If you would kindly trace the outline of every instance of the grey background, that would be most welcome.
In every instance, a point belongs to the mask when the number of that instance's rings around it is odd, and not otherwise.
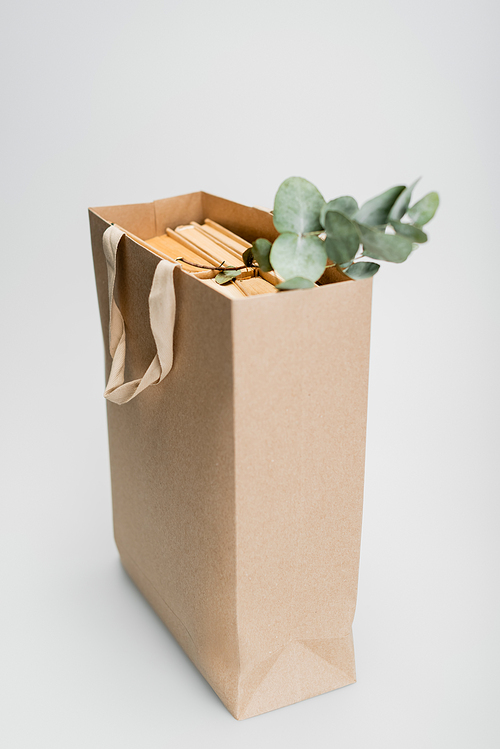
[[[384,749],[499,747],[499,658],[498,301],[498,33],[499,11],[495,1],[397,0],[212,2],[32,2],[5,3],[2,48],[2,190],[1,337],[2,367],[1,634],[2,742],[6,749],[31,748],[282,747],[330,747]],[[436,188],[443,204],[430,229],[431,241],[402,266],[386,266],[375,280],[364,521],[358,605],[354,627],[358,684],[240,723],[231,717],[121,570],[112,538],[103,380],[103,358],[86,215],[86,206],[146,201],[201,189],[250,204],[270,206],[279,183],[291,174],[307,177],[329,198],[350,193],[362,201],[392,185],[424,175],[415,196]]]

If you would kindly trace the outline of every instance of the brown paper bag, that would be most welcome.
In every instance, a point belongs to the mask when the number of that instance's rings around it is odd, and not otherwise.
[[[157,269],[162,260],[138,242],[124,235],[118,242],[114,298],[103,251],[103,233],[113,223],[143,240],[164,233],[166,228],[211,218],[250,242],[260,236],[273,240],[277,236],[270,214],[201,192],[151,203],[90,209],[90,220],[96,279],[106,354],[106,375],[113,374],[109,345],[110,307],[114,316],[114,384],[108,385],[112,397],[125,386],[128,403],[107,402],[115,539],[125,569],[233,715],[242,720],[355,682],[352,624],[356,601],[362,506],[370,330],[371,280],[334,283],[308,290],[230,299],[178,267]],[[158,334],[166,339],[158,351]]]

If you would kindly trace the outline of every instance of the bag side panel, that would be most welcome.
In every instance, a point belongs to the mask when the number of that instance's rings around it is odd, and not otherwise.
[[[174,343],[174,365],[166,379],[123,407],[108,402],[108,413],[115,535],[120,552],[132,559],[188,635],[179,642],[231,711],[235,706],[239,663],[235,606],[234,453],[230,300],[180,271],[176,276],[177,315]],[[167,625],[171,624],[165,609],[155,608]]]
[[[160,384],[152,386],[124,406],[107,402],[109,442],[115,537],[125,568],[184,649],[230,710],[235,711],[239,661],[235,611],[234,450],[232,367],[231,300],[177,269],[174,276],[177,312],[174,339],[174,362],[171,372]],[[154,355],[154,342],[150,331],[147,299],[158,257],[126,237],[120,247],[117,277],[118,303],[124,317],[127,335],[127,377],[139,377]],[[102,257],[102,234],[108,223],[96,216],[91,219],[96,275],[104,338],[107,344],[108,308],[105,262]],[[107,373],[111,358],[107,352]]]

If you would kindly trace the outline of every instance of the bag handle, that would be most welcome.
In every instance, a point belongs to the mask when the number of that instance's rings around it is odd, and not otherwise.
[[[115,300],[114,295],[118,246],[125,233],[112,224],[103,234],[103,247],[107,268],[109,303],[109,349],[112,360],[112,366],[104,394],[107,400],[120,405],[128,402],[149,386],[161,382],[171,370],[173,362],[173,336],[175,320],[175,293],[173,279],[175,264],[165,260],[160,260],[156,267],[149,296],[149,311],[151,330],[155,341],[157,352],[149,367],[141,378],[128,382],[124,381],[126,349],[126,336],[124,320]]]

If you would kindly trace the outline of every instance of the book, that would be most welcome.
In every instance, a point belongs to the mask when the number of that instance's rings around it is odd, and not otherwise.
[[[222,236],[238,245],[242,245],[245,250],[251,247],[251,243],[248,242],[229,230],[225,227],[208,218],[205,221],[203,226],[206,231],[217,236],[223,235]]]
[[[206,226],[193,221],[191,224],[197,231],[200,239],[210,242],[213,246],[213,243],[219,247],[231,253],[238,262],[238,264],[241,264],[242,256],[244,250],[242,245],[239,245],[228,238],[226,239],[222,233],[218,237],[206,231]]]
[[[210,258],[204,256],[178,241],[167,234],[159,236],[153,237],[147,240],[141,240],[141,244],[148,246],[152,249],[161,257],[179,264],[183,270],[189,273],[199,273],[204,271],[195,265],[190,265],[177,259],[182,257],[198,265],[213,264]],[[232,283],[221,285],[215,282],[215,278],[200,278],[199,280],[213,287],[222,294],[231,298],[242,298],[245,296],[244,292]]]
[[[166,236],[180,245],[181,251],[178,257],[180,257],[189,264],[189,262],[194,263],[192,273],[201,270],[195,266],[200,265],[206,267],[213,267],[215,270],[220,265],[220,261],[194,244],[184,234],[168,228],[166,230]]]
[[[222,244],[218,243],[213,239],[208,237],[195,226],[189,225],[178,226],[175,230],[176,238],[181,238],[185,241],[189,242],[191,246],[200,250],[214,259],[217,265],[223,264],[229,267],[233,267],[242,264],[242,257],[231,250],[225,248]]]
[[[237,253],[240,258],[243,252],[251,246],[251,244],[239,238],[237,239],[233,238],[237,235],[232,236],[223,233],[206,222],[198,228],[209,237],[225,246],[229,249]]]
[[[235,285],[247,296],[251,296],[269,293],[277,293],[278,289],[273,284],[259,276],[254,277],[241,280],[237,277],[234,281]]]
[[[165,234],[165,235],[153,237],[147,240],[146,243],[156,250],[157,254],[166,259],[178,262],[185,271],[190,272],[197,271],[196,267],[185,262],[176,259],[182,257],[198,264],[203,264],[204,260],[200,255],[187,248],[179,242]]]
[[[208,233],[215,239],[240,252],[250,248],[252,245],[248,242],[221,225],[207,218],[204,224],[199,228]],[[277,274],[274,270],[265,272],[259,269],[260,276],[275,285],[285,280]]]

